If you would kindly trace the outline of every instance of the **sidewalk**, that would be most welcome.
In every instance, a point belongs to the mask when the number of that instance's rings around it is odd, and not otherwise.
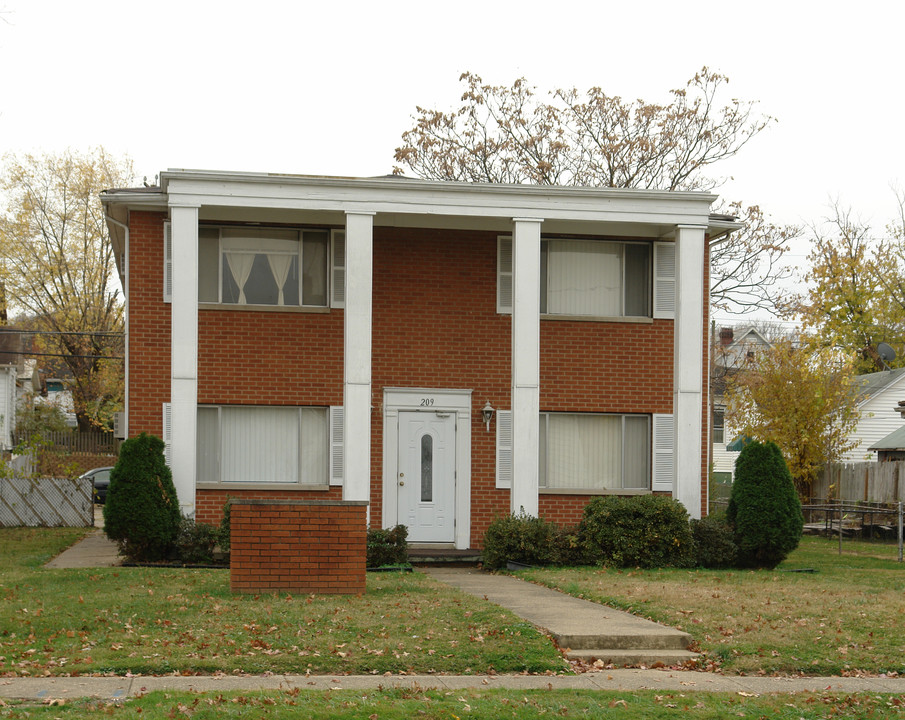
[[[40,701],[89,697],[117,701],[155,691],[221,692],[263,690],[376,690],[380,688],[411,688],[444,690],[479,689],[560,690],[570,689],[619,691],[650,690],[692,692],[698,691],[759,694],[809,692],[862,693],[905,693],[905,678],[771,677],[729,676],[691,671],[616,669],[571,676],[530,676],[526,675],[460,676],[415,675],[407,676],[335,676],[274,675],[268,676],[169,676],[46,678],[0,678],[0,698]]]

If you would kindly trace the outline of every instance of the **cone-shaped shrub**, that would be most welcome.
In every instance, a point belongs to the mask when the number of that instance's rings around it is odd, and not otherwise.
[[[154,436],[143,433],[137,437],[129,439],[122,444],[118,460],[112,471],[104,511],[105,534],[119,543],[122,553],[131,559],[150,561],[164,559],[173,546],[179,530],[181,515],[171,472],[165,463],[163,441]]]
[[[737,564],[741,567],[774,568],[798,545],[803,529],[803,519],[800,502],[786,463],[777,445],[773,442],[763,443],[754,442],[744,447],[736,462],[736,470],[727,511],[727,519],[732,527],[738,553]]]

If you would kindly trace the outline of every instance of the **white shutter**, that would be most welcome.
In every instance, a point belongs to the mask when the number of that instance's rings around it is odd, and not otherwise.
[[[345,290],[345,253],[346,243],[344,230],[332,230],[331,255],[331,307],[338,308],[344,308]]]
[[[512,314],[513,283],[513,271],[512,264],[513,258],[512,237],[498,237],[497,274],[497,312],[503,314]]]
[[[172,468],[172,407],[171,403],[163,403],[163,414],[162,429],[163,439],[165,446],[164,451],[165,461],[168,467]]]
[[[330,461],[329,484],[339,486],[343,484],[344,469],[343,454],[343,406],[332,406],[330,409]]]
[[[674,430],[674,416],[670,414],[653,414],[652,490],[659,491],[673,492],[675,471]]]
[[[512,410],[498,410],[496,426],[496,488],[511,488],[512,484]]]
[[[168,303],[172,302],[173,263],[171,222],[166,221],[163,227],[163,236],[164,244],[163,251],[164,257],[163,280],[163,302]]]
[[[654,306],[653,317],[663,319],[674,319],[676,304],[676,247],[674,242],[656,242],[654,246]]]

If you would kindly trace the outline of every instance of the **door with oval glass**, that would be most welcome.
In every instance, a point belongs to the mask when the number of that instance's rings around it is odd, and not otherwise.
[[[408,526],[408,542],[453,542],[455,538],[456,414],[447,412],[401,411],[399,415],[399,433],[397,493],[398,523]]]

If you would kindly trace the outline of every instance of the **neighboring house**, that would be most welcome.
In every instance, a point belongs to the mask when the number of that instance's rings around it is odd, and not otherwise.
[[[858,408],[861,415],[852,437],[859,442],[858,446],[844,455],[840,461],[847,462],[872,461],[877,459],[877,452],[873,446],[902,425],[902,418],[897,409],[899,400],[905,395],[905,367],[896,369],[862,375],[855,378],[854,385],[858,398]]]
[[[161,174],[161,187],[105,191],[102,198],[127,300],[126,423],[128,437],[147,431],[164,437],[181,507],[201,520],[216,521],[228,496],[368,501],[371,526],[408,525],[410,541],[476,549],[494,516],[523,511],[563,523],[577,522],[586,503],[597,494],[672,493],[698,518],[707,507],[708,432],[708,241],[740,227],[731,218],[709,214],[715,196],[705,193],[451,183],[388,177],[364,179],[173,170]]]
[[[60,378],[46,378],[41,395],[34,398],[35,404],[43,404],[53,406],[59,409],[67,426],[74,428],[78,425],[75,411],[73,398],[71,392],[66,386],[64,380]]]
[[[880,462],[901,461],[905,460],[905,425],[901,425],[884,437],[872,445],[869,449],[877,452],[877,460]],[[903,419],[905,419],[905,401],[900,400],[895,408],[896,413]]]
[[[21,341],[18,333],[8,331],[4,328],[0,332],[0,452],[10,450],[12,446],[12,440],[16,425],[16,416],[17,382],[21,367]]]
[[[735,462],[741,449],[739,439],[725,427],[725,415],[726,407],[725,394],[727,382],[735,375],[745,371],[747,363],[754,361],[759,353],[772,345],[756,328],[748,328],[741,331],[737,338],[733,328],[722,328],[714,348],[711,382],[713,408],[712,413],[712,470],[715,480],[723,484],[731,484],[734,478]]]
[[[16,365],[0,365],[0,451],[10,450],[12,446],[12,436],[15,430],[16,388],[17,369]]]

